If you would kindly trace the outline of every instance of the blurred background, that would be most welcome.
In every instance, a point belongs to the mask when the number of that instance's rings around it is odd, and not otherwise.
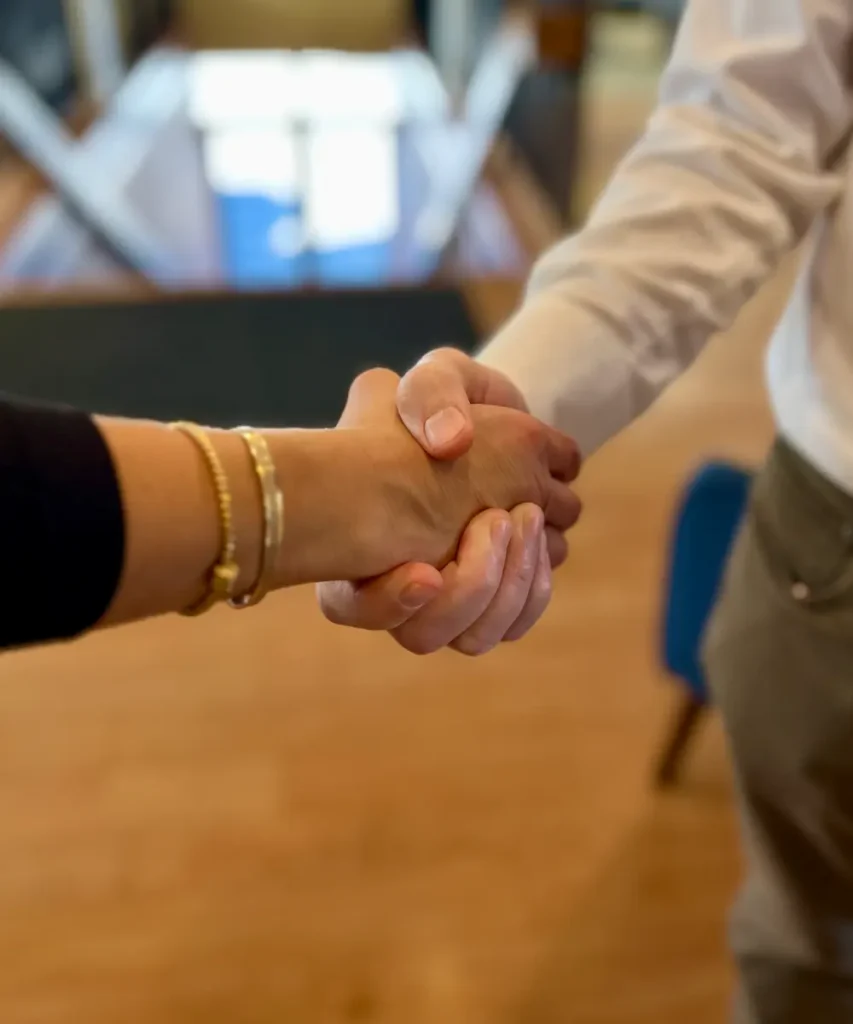
[[[547,618],[528,640],[477,662],[446,654],[418,661],[384,637],[337,630],[322,621],[310,590],[283,593],[251,615],[150,623],[69,646],[3,657],[0,667],[0,1013],[3,1024],[264,1024],[366,1021],[392,1024],[710,1024],[724,1019],[731,982],[724,941],[725,913],[740,871],[723,741],[694,662],[706,593],[684,593],[682,527],[695,499],[714,510],[720,471],[755,465],[771,436],[759,374],[763,345],[789,281],[788,267],[656,408],[588,465],[582,487],[586,508]],[[110,412],[220,423],[330,424],[358,370],[379,363],[402,369],[439,343],[473,349],[514,309],[536,254],[582,221],[614,166],[642,131],[680,12],[679,1],[310,0],[1,0],[0,20],[0,380],[4,390]],[[713,589],[717,565],[686,573]]]

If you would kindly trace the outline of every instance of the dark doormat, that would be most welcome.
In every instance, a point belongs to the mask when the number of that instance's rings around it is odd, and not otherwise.
[[[212,425],[328,426],[337,421],[351,382],[363,369],[381,365],[403,372],[428,350],[445,344],[471,351],[478,340],[463,299],[455,290],[432,289],[283,296],[223,296],[145,302],[0,309],[0,389],[11,395],[68,404],[94,412],[166,420],[185,418]]]

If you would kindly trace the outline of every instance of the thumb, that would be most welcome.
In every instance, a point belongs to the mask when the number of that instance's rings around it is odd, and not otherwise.
[[[407,428],[428,454],[438,459],[455,459],[467,452],[473,442],[474,432],[470,401],[463,376],[455,365],[437,361],[420,363],[403,378],[397,393],[397,407],[400,416]]]
[[[320,584],[316,590],[322,612],[331,623],[367,630],[387,631],[397,628],[415,615],[419,610],[432,602],[442,590],[443,580],[437,569],[425,564],[410,564],[401,566],[384,576],[360,583],[341,582]]]
[[[500,373],[453,349],[442,349],[428,355],[401,380],[397,395],[397,406],[400,417],[410,432],[430,455],[438,459],[455,459],[467,452],[473,442],[474,432],[471,404],[491,404],[526,410],[524,399],[512,383]]]

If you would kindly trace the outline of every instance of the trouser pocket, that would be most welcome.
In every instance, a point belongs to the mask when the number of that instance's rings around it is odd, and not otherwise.
[[[853,499],[836,488],[783,442],[778,442],[754,486],[749,512],[751,530],[769,579],[780,599],[843,629],[849,628],[853,622]]]

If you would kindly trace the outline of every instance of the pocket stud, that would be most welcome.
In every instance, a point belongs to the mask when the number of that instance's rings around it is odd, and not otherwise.
[[[794,599],[799,602],[807,601],[811,595],[811,589],[805,582],[797,581],[791,586],[791,593]]]

